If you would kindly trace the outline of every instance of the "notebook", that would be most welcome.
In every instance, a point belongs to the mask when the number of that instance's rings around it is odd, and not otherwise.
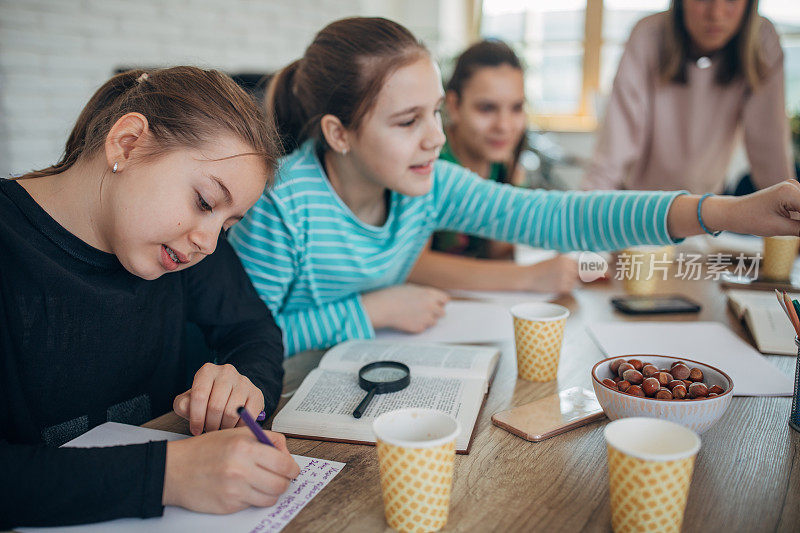
[[[489,388],[500,354],[499,350],[494,347],[415,343],[403,344],[373,340],[358,340],[341,343],[330,350],[321,358],[319,367],[310,372],[292,398],[274,418],[272,429],[293,437],[371,444],[376,442],[371,426],[375,418],[384,412],[407,407],[433,408],[450,414],[459,421],[463,432],[456,439],[457,452],[468,453],[477,418]],[[397,361],[406,364],[411,372],[411,381],[407,388],[393,393],[376,395],[361,418],[357,419],[351,415],[366,393],[358,385],[358,370],[368,363],[383,360]]]
[[[780,306],[773,291],[728,290],[727,294],[729,306],[734,314],[745,323],[760,352],[770,354],[797,355],[798,349],[794,342],[795,333],[788,318]],[[800,294],[789,294],[790,298],[795,299],[800,298]]]

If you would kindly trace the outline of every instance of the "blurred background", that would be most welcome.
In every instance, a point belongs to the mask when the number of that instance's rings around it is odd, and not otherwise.
[[[257,94],[259,80],[301,55],[315,33],[330,21],[347,16],[385,16],[406,25],[438,56],[446,78],[454,56],[479,37],[497,37],[510,43],[525,61],[530,122],[529,147],[522,159],[532,186],[575,188],[583,172],[582,166],[591,155],[596,131],[625,41],[636,20],[668,7],[669,0],[369,0],[0,0],[0,174],[5,176],[47,166],[58,160],[70,129],[87,99],[108,77],[124,68],[192,64],[224,70]],[[800,0],[760,0],[760,13],[771,20],[780,34],[785,55],[787,113],[792,116],[796,155],[800,148]],[[747,162],[741,149],[731,161],[727,179],[732,182],[747,171]]]

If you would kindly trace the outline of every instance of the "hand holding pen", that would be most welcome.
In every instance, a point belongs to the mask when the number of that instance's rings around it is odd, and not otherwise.
[[[278,433],[264,431],[254,423],[264,439],[253,438],[255,432],[248,426],[205,433],[195,437],[168,442],[167,447],[163,496],[164,505],[177,505],[196,511],[208,513],[232,513],[251,506],[264,507],[273,505],[301,470],[287,449],[285,437]],[[265,439],[273,445],[264,445]]]

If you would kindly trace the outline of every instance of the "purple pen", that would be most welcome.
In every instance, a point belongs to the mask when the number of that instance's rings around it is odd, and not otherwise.
[[[256,422],[261,422],[265,420],[266,419],[266,415],[265,411],[261,411],[257,417],[256,420]]]
[[[273,443],[269,439],[262,429],[242,406],[237,409],[238,414],[245,422],[257,439],[262,443],[270,446],[275,447]]]

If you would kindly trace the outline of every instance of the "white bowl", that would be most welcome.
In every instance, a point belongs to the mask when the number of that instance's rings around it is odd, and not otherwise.
[[[728,407],[733,396],[734,383],[727,374],[712,366],[688,359],[658,355],[632,354],[605,359],[595,364],[591,371],[594,390],[598,400],[607,417],[612,420],[631,417],[649,417],[673,421],[691,429],[699,434],[704,432],[716,423]],[[717,385],[725,390],[717,397],[689,400],[658,400],[653,398],[639,397],[613,390],[601,383],[603,379],[615,377],[608,366],[616,359],[638,359],[646,363],[651,363],[660,369],[669,368],[674,361],[683,361],[690,367],[701,368],[704,376],[703,382],[710,387]]]

